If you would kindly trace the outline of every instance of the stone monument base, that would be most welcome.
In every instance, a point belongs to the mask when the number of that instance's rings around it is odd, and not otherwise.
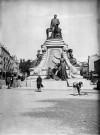
[[[38,74],[39,74],[43,76],[47,75],[47,71],[48,67],[54,68],[55,65],[52,61],[56,62],[54,63],[59,63],[60,61],[56,59],[55,59],[54,55],[59,58],[61,57],[61,53],[63,53],[64,57],[65,58],[67,62],[69,67],[66,66],[67,71],[68,75],[68,76],[72,76],[70,75],[77,72],[76,66],[75,68],[72,64],[71,64],[69,60],[66,52],[68,48],[68,45],[62,40],[64,39],[47,39],[41,47],[42,51],[43,51],[43,55],[42,59],[40,63],[37,67],[33,68],[31,68],[32,72],[31,70],[31,75]],[[70,71],[69,69],[70,66]]]

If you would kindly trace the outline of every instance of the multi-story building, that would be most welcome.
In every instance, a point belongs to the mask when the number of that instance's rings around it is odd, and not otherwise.
[[[88,60],[89,64],[89,72],[94,71],[95,71],[94,62],[100,59],[100,56],[96,54],[95,55],[89,56]]]
[[[99,76],[100,79],[100,59],[94,62],[95,71]]]
[[[98,75],[97,88],[99,91],[100,89],[100,59],[94,62],[95,67],[95,71]]]
[[[19,70],[19,66],[17,58],[15,56],[11,56],[8,50],[7,51],[7,47],[6,49],[1,43],[0,46],[0,76],[1,76],[5,77],[7,74],[11,74],[12,72],[16,72],[16,74]]]

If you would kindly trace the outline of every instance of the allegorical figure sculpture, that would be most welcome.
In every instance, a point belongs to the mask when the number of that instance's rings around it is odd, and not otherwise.
[[[68,57],[72,65],[76,65],[77,64],[77,60],[73,57],[73,50],[72,49],[68,49],[68,51],[67,49]]]
[[[60,60],[60,76],[61,80],[66,80],[68,77],[66,70],[66,65],[68,65],[62,53],[61,54],[61,58],[56,58],[58,57],[54,56],[56,59]]]
[[[62,35],[61,30],[58,26],[60,23],[59,18],[58,20],[57,15],[54,15],[54,17],[51,21],[50,28],[48,28],[46,29],[47,39],[52,38],[62,38]],[[49,32],[52,32],[50,38],[49,36]]]

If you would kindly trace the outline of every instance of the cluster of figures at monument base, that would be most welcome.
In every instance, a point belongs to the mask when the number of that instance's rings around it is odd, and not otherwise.
[[[66,61],[64,57],[63,58],[63,54],[61,54],[61,58],[57,58],[56,56],[53,56],[61,62],[57,63],[54,63],[56,62],[52,61],[55,65],[53,69],[50,68],[52,67],[48,67],[47,73],[47,77],[45,78],[50,79],[51,78],[57,80],[61,80],[59,79],[64,80],[66,80],[68,77],[66,70],[66,64],[68,66]]]

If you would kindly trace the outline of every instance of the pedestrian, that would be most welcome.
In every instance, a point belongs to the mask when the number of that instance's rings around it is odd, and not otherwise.
[[[21,78],[18,74],[18,79],[17,77],[18,81],[18,87],[21,87]]]
[[[12,74],[11,79],[11,88],[13,84],[13,78],[14,76]]]
[[[17,83],[16,76],[13,77],[13,82],[12,87],[15,88],[17,87]]]
[[[11,87],[11,78],[9,77],[7,77],[7,81],[8,89],[12,88]]]
[[[0,77],[0,89],[2,89],[2,81]]]
[[[39,75],[36,81],[37,81],[37,86],[38,92],[41,92],[41,87],[43,87],[42,83],[42,79],[40,75]]]

